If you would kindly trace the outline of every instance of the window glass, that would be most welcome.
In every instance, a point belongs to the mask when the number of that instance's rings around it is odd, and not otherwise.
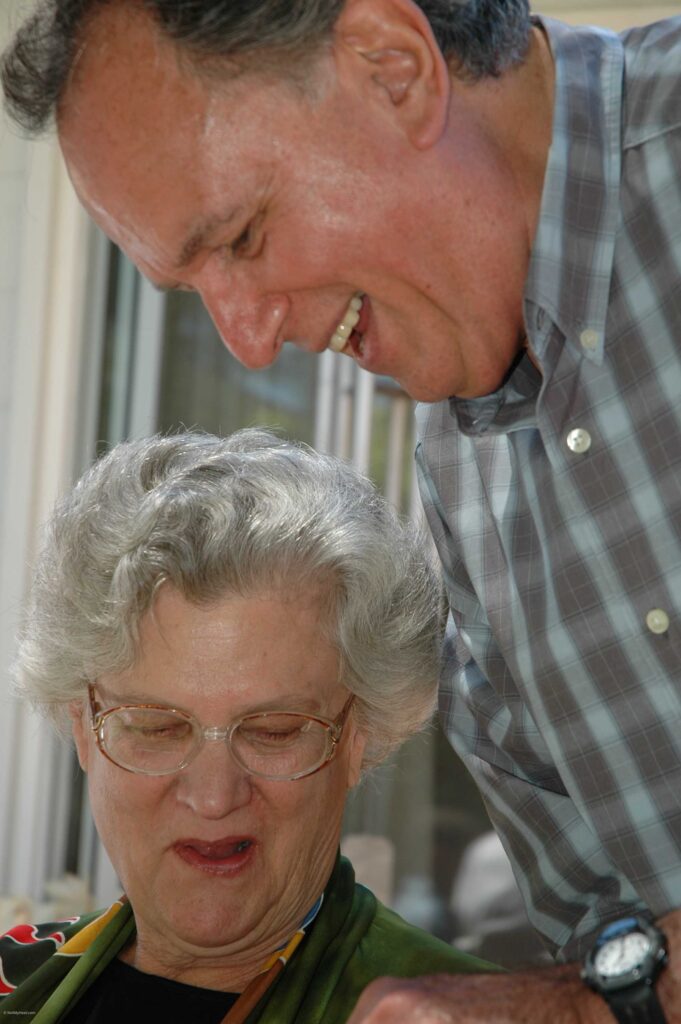
[[[227,350],[220,340],[198,296],[190,293],[174,292],[167,295],[158,419],[158,429],[164,431],[181,427],[198,427],[220,435],[226,435],[243,426],[252,425],[276,427],[287,436],[312,443],[314,430],[314,401],[315,375],[314,360],[293,346],[287,344],[274,366],[260,371],[247,370]]]

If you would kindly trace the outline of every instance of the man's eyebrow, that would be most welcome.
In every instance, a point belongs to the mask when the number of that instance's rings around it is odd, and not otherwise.
[[[189,265],[201,249],[205,247],[209,239],[216,231],[229,225],[241,211],[242,207],[238,205],[226,215],[210,218],[198,227],[183,245],[178,259],[175,265],[175,269],[182,269]]]
[[[175,264],[175,269],[182,269],[189,265],[205,245],[206,239],[214,228],[214,221],[212,225],[206,225],[193,234],[184,244],[179,257]]]
[[[237,206],[228,214],[211,218],[202,223],[191,235],[183,245],[178,259],[174,265],[174,269],[181,270],[190,264],[197,254],[208,244],[211,237],[217,230],[222,229],[230,224],[242,210],[242,206]],[[145,275],[152,287],[160,293],[166,293],[176,290],[182,286],[177,282],[157,282]]]

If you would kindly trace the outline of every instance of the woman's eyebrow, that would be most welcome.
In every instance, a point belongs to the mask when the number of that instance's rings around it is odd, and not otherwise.
[[[319,714],[321,710],[320,702],[316,699],[304,694],[292,694],[255,704],[241,711],[240,715],[264,713],[272,710],[296,712],[311,714]],[[99,690],[100,697],[107,703],[113,706],[148,705],[186,710],[182,704],[166,700],[160,697],[138,692],[123,695],[112,693],[100,685]]]
[[[123,705],[150,704],[170,707],[177,706],[151,695],[138,692],[123,695],[119,693],[115,693],[98,684],[97,688],[101,698],[112,705]]]

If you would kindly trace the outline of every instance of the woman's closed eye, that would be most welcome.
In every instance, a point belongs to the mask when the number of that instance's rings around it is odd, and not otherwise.
[[[116,724],[118,733],[125,734],[131,738],[137,738],[147,740],[170,740],[183,739],[193,731],[190,723],[179,719],[163,719],[153,720],[148,716],[142,719],[131,716],[126,719],[121,716]]]
[[[133,726],[132,731],[141,737],[155,739],[184,738],[187,734],[191,732],[191,728],[186,725],[171,725],[167,726]]]
[[[268,747],[286,746],[294,743],[304,735],[305,725],[288,725],[280,727],[262,726],[244,728],[240,727],[239,731],[242,738],[248,743],[254,746]]]

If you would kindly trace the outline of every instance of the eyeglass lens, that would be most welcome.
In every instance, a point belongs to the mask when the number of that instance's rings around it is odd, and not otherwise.
[[[149,774],[163,774],[177,770],[192,761],[202,745],[203,737],[202,729],[195,720],[170,710],[134,708],[114,710],[103,718],[101,729],[102,743],[107,753],[116,763],[131,770]],[[252,773],[277,778],[288,778],[314,770],[328,755],[331,743],[329,731],[323,724],[296,712],[247,716],[233,731],[230,740],[233,755],[243,768]]]

